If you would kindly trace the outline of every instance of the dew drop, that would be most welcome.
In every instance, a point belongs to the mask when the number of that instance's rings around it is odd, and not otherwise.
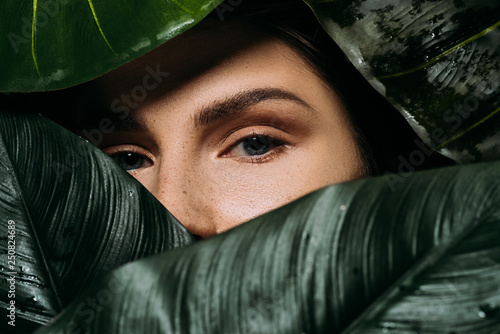
[[[500,310],[500,306],[497,305],[493,303],[484,303],[486,304],[481,304],[479,307],[478,316],[481,318],[491,317],[496,315],[498,314]]]
[[[347,207],[345,206],[347,205],[341,205],[340,208],[341,211],[345,211]]]
[[[435,36],[435,33],[431,33],[431,38],[435,38],[436,34]]]
[[[134,190],[133,189],[129,189],[128,192],[130,197],[132,197],[134,193]]]
[[[391,322],[382,322],[380,325],[380,326],[382,329],[383,333],[390,333],[391,331],[392,330],[396,328],[396,324]]]
[[[26,298],[26,302],[32,304],[36,303],[38,299],[34,296],[33,296],[29,298]]]

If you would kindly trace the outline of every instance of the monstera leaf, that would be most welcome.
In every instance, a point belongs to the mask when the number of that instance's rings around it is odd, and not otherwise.
[[[312,7],[325,28],[363,75],[403,114],[414,129],[427,144],[459,162],[492,160],[500,158],[500,2],[496,0],[477,0],[473,1],[453,0],[363,0],[343,1],[306,0]]]
[[[0,112],[0,226],[1,230],[0,249],[0,276],[3,283],[0,288],[0,306],[2,313],[0,333],[28,333],[57,314],[96,279],[123,263],[180,246],[192,244],[193,240],[191,236],[146,189],[116,165],[114,161],[92,145],[59,126],[39,116],[12,115]],[[11,319],[5,316],[5,312],[16,315]],[[15,327],[7,323],[14,319]]]
[[[20,0],[0,2],[0,34],[2,38],[0,44],[0,74],[0,91],[32,92],[59,89],[87,81],[142,55],[194,25],[219,4],[223,0],[136,0],[124,2],[120,1],[66,0]]]
[[[408,177],[405,184],[392,189],[384,176],[327,187],[227,232],[185,248],[175,250],[125,265],[91,287],[49,325],[40,329],[37,333],[309,333],[337,333],[344,329],[351,333],[497,333],[500,329],[500,250],[498,240],[500,229],[500,162],[446,168],[416,173]],[[108,286],[120,286],[112,291]]]

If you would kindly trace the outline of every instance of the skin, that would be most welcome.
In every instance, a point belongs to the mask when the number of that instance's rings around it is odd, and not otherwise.
[[[336,93],[296,51],[278,40],[262,35],[243,25],[227,24],[196,27],[140,58],[100,78],[89,85],[90,97],[85,107],[109,116],[113,121],[111,129],[99,146],[147,188],[176,217],[194,234],[207,237],[224,231],[327,185],[362,178],[365,170],[359,148],[343,102]],[[170,73],[155,80],[147,69]],[[139,94],[140,86],[147,86],[147,97]]]

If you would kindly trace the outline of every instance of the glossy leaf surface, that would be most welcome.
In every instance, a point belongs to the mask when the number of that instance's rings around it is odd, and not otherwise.
[[[84,82],[101,75],[149,51],[194,25],[219,4],[222,0],[133,0],[124,2],[115,0],[98,1],[90,0],[20,0],[0,2],[0,57],[1,61],[0,66],[0,91],[20,91],[24,92],[52,90],[67,87]]]
[[[489,163],[432,170],[404,176],[405,182],[393,188],[386,177],[373,178],[327,187],[225,233],[190,246],[131,263],[116,270],[81,296],[50,325],[40,329],[37,333],[64,333],[65,329],[95,333],[336,333],[351,326],[348,331],[358,333],[387,333],[393,329],[398,333],[428,332],[433,333],[491,333],[500,331],[500,251],[498,244],[500,225],[500,163]],[[120,289],[109,300],[99,296],[112,282],[120,282]],[[103,300],[85,315],[80,311],[91,309],[87,299]]]
[[[496,0],[477,0],[473,1],[451,0],[358,0],[354,1],[332,0],[306,0],[313,8],[325,28],[354,64],[378,91],[382,93],[403,115],[427,144],[459,162],[493,160],[500,158],[500,2]]]
[[[14,115],[0,112],[0,226],[1,230],[0,249],[0,307],[2,311],[1,333],[28,333],[57,314],[70,302],[95,280],[119,265],[143,257],[193,243],[193,238],[146,189],[121,169],[106,155],[88,142],[40,116]],[[5,314],[11,300],[15,301],[16,327],[9,326]],[[9,297],[13,277],[15,297]]]

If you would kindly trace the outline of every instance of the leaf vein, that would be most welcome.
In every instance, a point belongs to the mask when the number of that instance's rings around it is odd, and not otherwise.
[[[500,112],[500,107],[482,119],[472,125],[463,131],[454,136],[453,137],[437,146],[436,149],[438,149],[442,148],[452,142],[461,137],[487,120],[492,117],[496,114]]]
[[[36,19],[38,4],[38,0],[33,0],[33,12],[32,23],[31,44],[31,49],[32,57],[36,71],[41,79],[42,77],[40,73],[36,54],[35,42],[36,28]]]
[[[102,37],[107,45],[114,54],[114,55],[118,55],[116,53],[108,41],[106,37],[98,19],[96,13],[92,0],[87,0],[91,11],[93,16],[94,22],[95,22]]]
[[[450,54],[455,52],[466,45],[486,35],[500,26],[500,20],[493,25],[474,35],[465,40],[449,49],[437,56],[422,64],[412,68],[406,71],[393,74],[390,74],[379,77],[376,79],[381,80],[388,79],[398,77],[405,75],[410,74],[417,71],[429,66],[437,62]]]
[[[176,5],[184,11],[190,14],[194,14],[194,12],[183,5],[177,0],[172,0]]]
[[[24,191],[19,181],[19,177],[14,167],[10,153],[7,149],[2,135],[0,132],[0,152],[4,158],[4,163],[2,163],[9,171],[13,178],[13,184],[16,189],[17,193],[20,194],[20,199],[23,204],[24,213],[26,214],[29,226],[33,234],[33,238],[35,239],[37,249],[44,267],[46,270],[46,274],[50,285],[54,294],[59,310],[63,310],[63,305],[61,297],[59,296],[59,292],[56,286],[54,278],[48,262],[46,258],[46,254],[41,246],[41,243],[27,204],[25,200]]]

